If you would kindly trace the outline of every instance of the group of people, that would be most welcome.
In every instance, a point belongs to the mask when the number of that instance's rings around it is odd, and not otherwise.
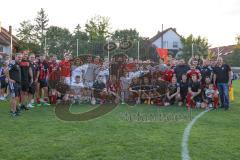
[[[232,72],[230,66],[223,63],[223,59],[219,57],[213,60],[204,59],[198,56],[192,57],[186,64],[184,59],[176,59],[169,56],[167,65],[161,59],[159,63],[152,62],[149,60],[145,61],[135,60],[134,59],[122,54],[114,56],[110,59],[102,59],[98,56],[86,55],[73,58],[71,54],[65,53],[61,61],[55,54],[48,57],[44,55],[36,55],[32,53],[24,52],[22,53],[17,53],[12,57],[5,58],[0,68],[0,80],[1,87],[0,96],[0,100],[4,100],[6,96],[10,96],[10,112],[12,116],[18,116],[21,110],[27,110],[35,106],[55,104],[63,102],[100,104],[109,103],[119,103],[138,104],[143,103],[161,106],[167,106],[177,104],[180,106],[186,105],[187,109],[194,108],[218,108],[219,105],[226,110],[229,108],[229,89],[232,79]]]

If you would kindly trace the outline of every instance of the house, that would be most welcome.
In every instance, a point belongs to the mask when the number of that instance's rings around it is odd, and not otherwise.
[[[150,39],[151,44],[157,48],[164,48],[168,49],[169,54],[173,55],[171,56],[176,56],[181,50],[183,46],[181,42],[182,35],[178,34],[175,28],[169,28],[161,32],[158,32],[155,36]]]
[[[14,36],[12,34],[12,28],[13,27],[9,26],[9,30],[4,29],[6,28],[1,27],[0,32],[0,55],[4,55],[12,53],[11,52],[11,34],[12,36],[12,40],[13,52],[16,52],[18,50],[19,46],[18,39]]]
[[[223,57],[223,58],[231,54],[235,48],[237,46],[235,45],[227,45],[229,46],[224,46],[212,48],[210,50],[216,57],[219,56]]]

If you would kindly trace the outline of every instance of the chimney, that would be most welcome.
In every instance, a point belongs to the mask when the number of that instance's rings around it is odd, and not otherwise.
[[[9,29],[9,34],[12,35],[12,26],[10,24]]]
[[[174,28],[173,29],[176,33],[176,28]]]

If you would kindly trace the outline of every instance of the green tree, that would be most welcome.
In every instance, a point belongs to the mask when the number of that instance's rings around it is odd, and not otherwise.
[[[77,49],[77,41],[78,43],[78,52],[79,54],[83,54],[87,52],[87,46],[89,38],[86,32],[82,31],[81,26],[78,24],[75,28],[73,34],[72,33],[71,46],[71,52],[75,55],[76,55]]]
[[[128,40],[133,41],[138,40],[140,39],[139,34],[136,29],[126,29],[122,30],[117,30],[112,34],[111,39],[119,41],[123,41]]]
[[[238,36],[236,37],[237,45],[236,44],[235,48],[231,54],[230,54],[225,58],[224,59],[226,63],[232,66],[236,67],[240,67],[240,62],[239,64],[240,57],[239,59],[240,55],[240,36]]]
[[[92,41],[103,41],[107,39],[105,38],[108,38],[110,33],[109,32],[110,25],[109,18],[107,17],[100,16],[96,16],[92,18],[85,24],[85,30],[89,37],[89,40]]]
[[[38,41],[39,41],[41,48],[42,53],[44,51],[44,47],[45,35],[47,31],[48,23],[49,21],[48,16],[46,12],[42,7],[38,13],[37,11],[37,17],[35,18],[36,26],[35,24],[35,29]]]
[[[20,42],[20,50],[28,50],[32,52],[39,52],[40,48],[40,47],[37,42],[36,35],[35,37],[34,25],[28,20],[26,21],[24,21],[20,23],[20,27],[17,30],[17,37],[19,38]]]
[[[191,35],[185,38],[183,37],[181,40],[181,41],[183,45],[182,53],[181,57],[187,59],[189,59],[192,55],[192,51],[193,49],[193,54],[196,55],[202,56],[206,56],[208,55],[208,51],[209,47],[207,39],[203,38],[199,36],[195,38],[192,34]]]
[[[50,26],[47,31],[46,33],[47,49],[50,55],[51,54],[56,54],[60,57],[62,57],[63,53],[68,52],[71,50],[71,44],[72,36],[69,30],[68,29],[55,26]]]

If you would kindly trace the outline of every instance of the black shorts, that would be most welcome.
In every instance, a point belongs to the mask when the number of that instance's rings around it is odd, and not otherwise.
[[[36,83],[32,83],[29,87],[29,91],[28,92],[33,95],[35,94],[36,88]]]
[[[9,88],[11,96],[12,97],[19,97],[20,95],[21,89],[21,85],[18,83],[16,83],[12,84],[14,83],[9,83]]]
[[[182,103],[186,102],[187,97],[187,93],[182,93],[180,92],[181,99],[180,102],[184,102]]]
[[[29,82],[22,82],[21,85],[21,91],[26,92],[30,91],[29,90],[30,84]]]
[[[42,80],[39,79],[38,81],[40,85],[40,88],[43,88],[48,86],[47,81],[46,79],[40,79]]]
[[[5,80],[0,80],[1,89],[8,87],[7,86],[7,84]]]

